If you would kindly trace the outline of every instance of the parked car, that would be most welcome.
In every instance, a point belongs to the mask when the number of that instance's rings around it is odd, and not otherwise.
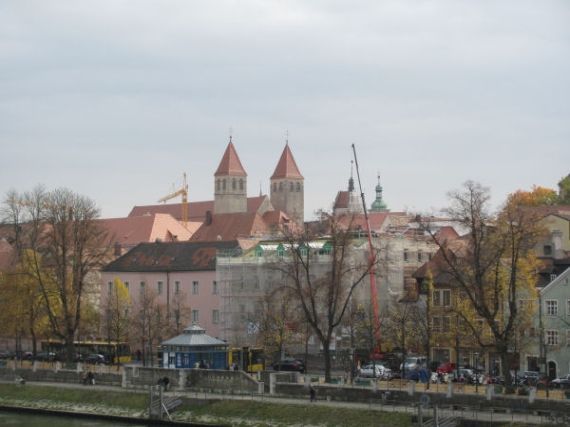
[[[379,363],[374,364],[370,363],[361,367],[359,373],[359,377],[370,378],[374,378],[391,379],[391,370],[383,365]]]
[[[56,354],[57,353],[44,351],[45,352],[40,352],[36,354],[35,360],[39,361],[48,362],[52,362],[57,360],[57,358]]]
[[[276,371],[290,371],[304,373],[305,371],[305,366],[302,360],[295,359],[285,359],[278,362],[273,363],[272,368]]]
[[[552,387],[559,388],[570,388],[570,374],[567,375],[563,377],[557,378],[551,381],[551,383]]]
[[[456,364],[454,363],[449,362],[445,362],[443,363],[442,363],[437,367],[436,372],[438,374],[449,374],[456,370]]]
[[[105,364],[106,362],[105,356],[101,354],[97,354],[93,353],[94,354],[89,354],[84,360],[85,363],[94,364]]]
[[[400,371],[405,370],[406,372],[426,367],[427,362],[427,358],[422,356],[408,356],[400,366]]]

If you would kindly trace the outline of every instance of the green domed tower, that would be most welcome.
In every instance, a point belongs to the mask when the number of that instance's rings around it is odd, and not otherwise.
[[[378,183],[376,187],[376,198],[372,204],[371,207],[371,212],[388,212],[389,210],[385,202],[383,201],[382,196],[383,189],[380,182],[380,174],[378,174]]]

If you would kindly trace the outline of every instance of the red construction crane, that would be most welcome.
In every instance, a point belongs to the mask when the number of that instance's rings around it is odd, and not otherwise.
[[[361,197],[365,219],[367,233],[369,246],[369,268],[370,290],[373,311],[375,347],[374,352],[378,354],[381,353],[381,336],[378,298],[376,284],[376,253],[372,241],[372,237],[369,219],[365,200],[365,196],[362,188],[355,146],[356,145],[352,144],[357,175]]]

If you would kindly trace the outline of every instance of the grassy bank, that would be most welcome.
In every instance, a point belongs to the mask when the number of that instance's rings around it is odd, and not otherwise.
[[[292,425],[307,426],[411,426],[411,418],[406,414],[382,412],[365,409],[358,409],[313,405],[295,405],[233,400],[198,402],[184,399],[184,403],[172,416],[177,421],[188,421],[239,426],[288,426]],[[147,394],[122,392],[103,391],[88,387],[75,389],[24,385],[0,384],[0,404],[66,411],[132,417],[146,417],[148,398]]]

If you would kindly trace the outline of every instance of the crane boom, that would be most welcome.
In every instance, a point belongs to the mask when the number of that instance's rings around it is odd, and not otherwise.
[[[181,196],[182,200],[181,207],[181,221],[186,225],[188,221],[188,187],[186,173],[183,173],[183,184],[181,188],[163,197],[158,200],[159,203],[165,203],[169,200]]]
[[[355,144],[352,144],[352,146],[358,181],[363,208],[364,213],[369,246],[369,268],[370,290],[373,311],[374,329],[374,336],[376,343],[375,351],[379,353],[381,352],[381,338],[379,310],[378,298],[376,284],[376,270],[375,266],[376,260],[375,249],[372,242],[372,234],[365,200],[365,196],[362,188],[356,151]]]

